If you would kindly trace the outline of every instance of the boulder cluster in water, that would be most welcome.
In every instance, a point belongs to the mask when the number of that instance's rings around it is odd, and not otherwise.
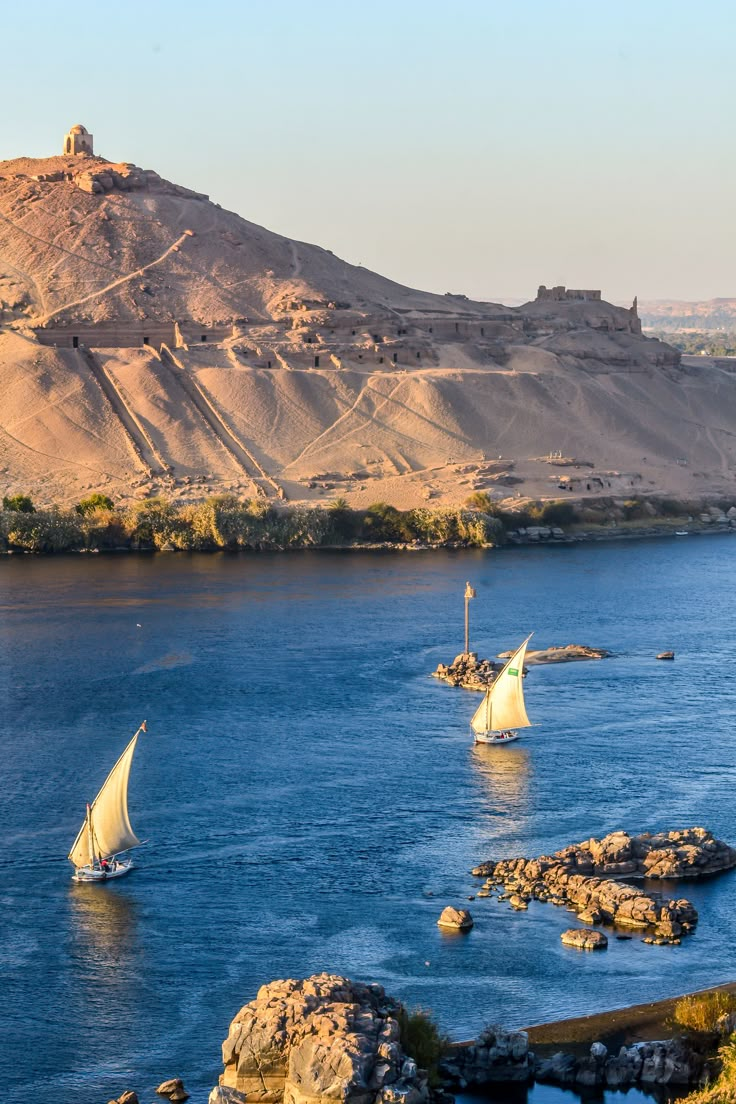
[[[506,661],[514,652],[508,651],[500,655],[497,660],[479,659],[476,652],[462,653],[454,658],[451,664],[439,664],[434,672],[433,676],[453,686],[472,690],[485,691],[491,686]],[[599,659],[609,657],[611,653],[604,649],[580,645],[571,644],[564,646],[554,646],[547,649],[527,651],[525,665],[533,665],[591,659]]]
[[[180,1104],[189,1099],[190,1094],[186,1090],[181,1078],[173,1078],[161,1083],[156,1090],[157,1094],[175,1104]],[[138,1094],[133,1090],[126,1090],[117,1098],[108,1102],[108,1104],[139,1104]]]
[[[401,1048],[399,1019],[400,1004],[388,996],[379,984],[364,985],[325,972],[303,980],[279,980],[261,987],[255,1000],[245,1005],[235,1017],[223,1046],[224,1071],[217,1086],[210,1095],[210,1104],[239,1104],[256,1101],[261,1103],[286,1101],[292,1104],[334,1104],[335,1099],[347,1104],[421,1104],[430,1100],[428,1077]]]
[[[593,925],[603,922],[647,932],[647,941],[658,943],[678,943],[682,935],[692,932],[697,922],[697,911],[687,899],[670,900],[614,879],[631,878],[671,879],[700,876],[726,870],[736,865],[736,851],[704,829],[697,827],[678,831],[632,836],[620,830],[599,840],[591,839],[533,859],[519,858],[481,864],[472,871],[473,875],[486,878],[485,886],[476,896],[489,896],[493,889],[502,886],[513,907],[524,907],[531,898],[572,908],[584,924]]]
[[[453,686],[460,686],[466,689],[485,691],[490,687],[503,666],[502,662],[497,664],[487,659],[478,659],[477,652],[461,653],[448,665],[440,663],[433,673],[433,677],[438,678]]]

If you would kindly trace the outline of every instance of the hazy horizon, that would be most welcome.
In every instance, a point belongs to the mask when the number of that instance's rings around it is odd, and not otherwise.
[[[434,0],[375,1],[370,9],[320,0],[306,8],[289,0],[274,8],[212,0],[204,9],[188,0],[99,9],[40,0],[32,24],[18,6],[4,13],[3,75],[18,107],[4,118],[0,159],[60,153],[63,134],[73,123],[83,122],[95,136],[95,151],[111,160],[132,161],[210,195],[215,202],[288,237],[313,242],[410,286],[486,299],[529,300],[539,284],[600,288],[607,300],[727,298],[732,293],[733,221],[730,217],[736,160],[728,126],[736,85],[729,51],[734,14],[724,0],[706,0],[695,12],[684,0],[588,5],[577,0],[521,0],[514,6],[470,0],[458,11]]]

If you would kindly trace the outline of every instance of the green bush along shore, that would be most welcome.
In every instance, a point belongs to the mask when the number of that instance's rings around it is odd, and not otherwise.
[[[36,509],[26,495],[4,500],[0,518],[0,549],[42,553],[87,550],[156,550],[160,551],[273,550],[330,546],[428,544],[486,547],[503,542],[505,534],[503,522],[476,508],[422,508],[402,512],[381,502],[362,510],[352,510],[340,499],[328,507],[274,506],[261,499],[240,500],[230,496],[216,496],[195,504],[177,504],[160,496],[117,508],[104,495],[95,495],[71,509],[58,508]]]
[[[3,497],[0,515],[0,551],[53,552],[91,550],[282,550],[290,548],[413,545],[483,547],[502,545],[511,531],[531,527],[563,528],[574,535],[577,529],[622,527],[691,521],[703,508],[704,502],[684,502],[662,497],[618,499],[604,498],[582,501],[521,499],[512,504],[496,502],[486,491],[476,491],[457,507],[421,507],[404,511],[380,501],[364,509],[351,508],[343,498],[334,499],[329,505],[275,504],[260,498],[240,499],[231,495],[213,496],[196,503],[175,502],[165,497],[152,497],[129,505],[115,505],[107,495],[94,493],[71,508],[53,507],[37,509],[26,493]],[[715,503],[725,511],[733,502]]]

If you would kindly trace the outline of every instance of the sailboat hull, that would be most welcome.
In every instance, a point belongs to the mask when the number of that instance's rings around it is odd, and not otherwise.
[[[128,873],[135,867],[132,859],[127,860],[117,860],[107,871],[102,870],[98,867],[93,867],[89,866],[77,869],[72,876],[72,881],[79,883],[99,883],[122,877]]]
[[[476,743],[487,744],[505,745],[514,742],[520,738],[518,733],[512,732],[507,735],[502,735],[496,732],[490,732],[480,733],[474,732],[474,739]]]

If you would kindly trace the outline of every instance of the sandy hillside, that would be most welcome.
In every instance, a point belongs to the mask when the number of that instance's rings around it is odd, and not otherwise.
[[[658,492],[690,496],[731,492],[736,461],[736,384],[726,365],[683,363],[671,347],[642,336],[636,311],[558,289],[516,308],[414,291],[309,245],[269,232],[150,172],[88,156],[0,162],[0,482],[4,493],[27,490],[40,502],[73,502],[94,488],[120,499],[162,492],[184,499],[222,491],[279,499],[319,501],[341,496],[358,505],[385,499],[401,506],[461,501],[475,488],[498,497],[625,496]]]

